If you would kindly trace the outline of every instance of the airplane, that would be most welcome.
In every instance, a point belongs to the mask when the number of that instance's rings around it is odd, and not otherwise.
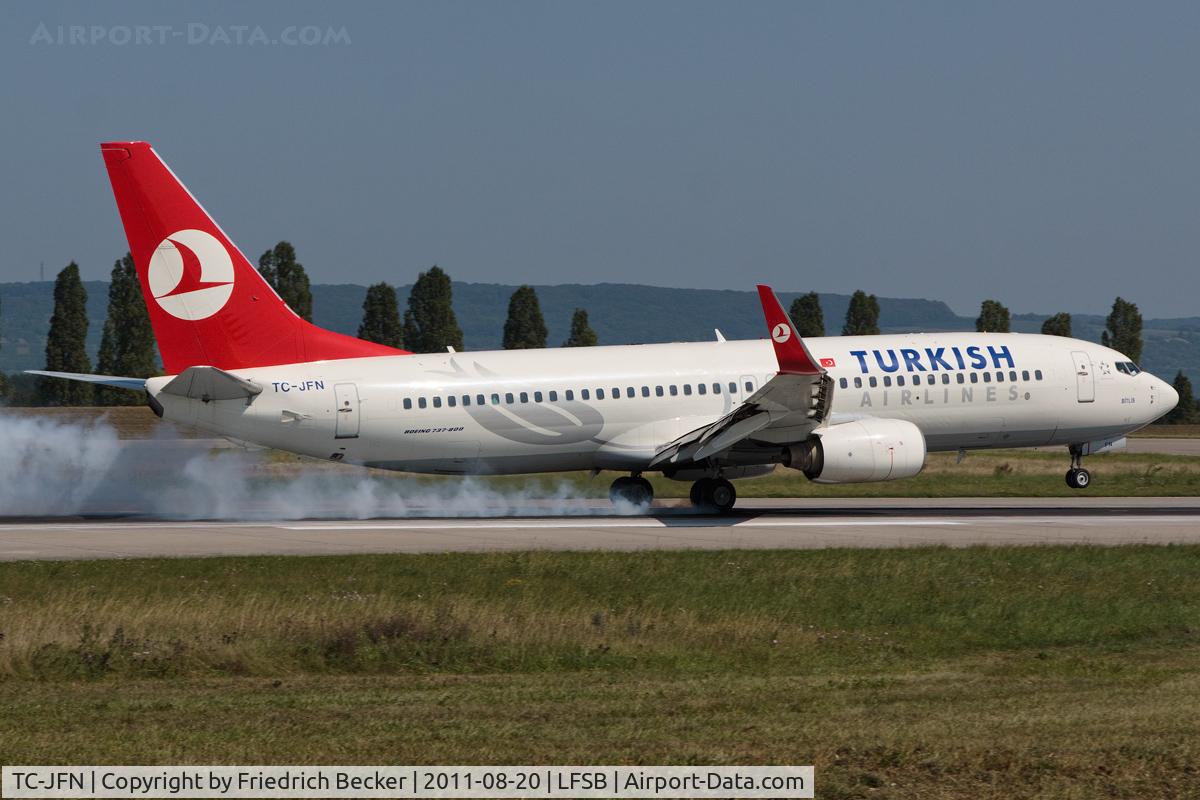
[[[801,338],[770,287],[758,286],[768,336],[762,340],[702,342],[479,352],[411,353],[324,330],[300,318],[287,306],[147,142],[104,142],[101,149],[167,375],[148,379],[38,371],[30,372],[145,392],[149,406],[164,419],[243,442],[337,462],[408,472],[465,475],[591,470],[623,473],[611,483],[610,499],[642,510],[654,499],[647,472],[691,483],[690,500],[701,509],[727,513],[737,502],[733,480],[764,475],[783,464],[822,484],[886,481],[916,476],[930,452],[1065,445],[1071,460],[1065,482],[1077,490],[1091,485],[1083,457],[1122,448],[1125,436],[1168,413],[1179,399],[1172,386],[1138,368],[1128,356],[1091,342],[1053,336],[1004,333],[937,333]]]

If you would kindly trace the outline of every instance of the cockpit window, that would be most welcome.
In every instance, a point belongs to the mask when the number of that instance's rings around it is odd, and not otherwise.
[[[1117,371],[1132,376],[1139,374],[1141,370],[1137,365],[1132,362],[1117,362],[1115,365]]]

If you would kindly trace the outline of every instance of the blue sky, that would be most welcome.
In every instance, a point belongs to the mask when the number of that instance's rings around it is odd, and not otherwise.
[[[114,3],[0,5],[0,142],[3,146],[0,280],[30,280],[75,258],[88,278],[103,278],[126,246],[96,144],[104,139],[148,139],[252,259],[283,237],[292,241],[315,282],[406,282],[435,262],[460,280],[510,283],[629,282],[743,289],[764,280],[783,290],[852,291],[943,299],[965,314],[991,296],[1019,311],[1104,312],[1118,293],[1138,302],[1146,316],[1199,315],[1200,46],[1200,5],[1163,3],[357,3]],[[236,44],[236,25],[277,40],[305,25],[334,32],[331,45]],[[73,25],[103,31],[104,39],[83,44],[48,42]],[[150,44],[111,43],[138,25],[156,28]]]

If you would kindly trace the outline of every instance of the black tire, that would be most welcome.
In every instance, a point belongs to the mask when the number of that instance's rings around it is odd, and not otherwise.
[[[690,490],[689,495],[692,505],[699,508],[707,505],[706,498],[708,493],[708,489],[712,482],[712,479],[707,478],[703,478],[694,482]]]
[[[642,478],[621,477],[614,480],[610,488],[610,501],[615,504],[622,501],[635,505],[649,505],[653,498],[653,488],[648,481]]]
[[[736,490],[730,481],[721,478],[713,481],[708,488],[707,495],[708,504],[720,513],[730,512],[736,503],[737,495]]]
[[[1065,476],[1065,480],[1068,487],[1074,489],[1078,488],[1075,481],[1076,477],[1076,470],[1072,468],[1068,470]]]

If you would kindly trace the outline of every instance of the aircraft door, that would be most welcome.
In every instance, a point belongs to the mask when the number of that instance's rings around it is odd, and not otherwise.
[[[1095,392],[1094,377],[1091,360],[1087,353],[1080,351],[1073,351],[1072,355],[1077,383],[1077,396],[1078,402],[1093,402],[1095,398]]]
[[[335,439],[355,438],[359,437],[360,420],[359,397],[355,383],[340,383],[335,385],[336,413]]]

